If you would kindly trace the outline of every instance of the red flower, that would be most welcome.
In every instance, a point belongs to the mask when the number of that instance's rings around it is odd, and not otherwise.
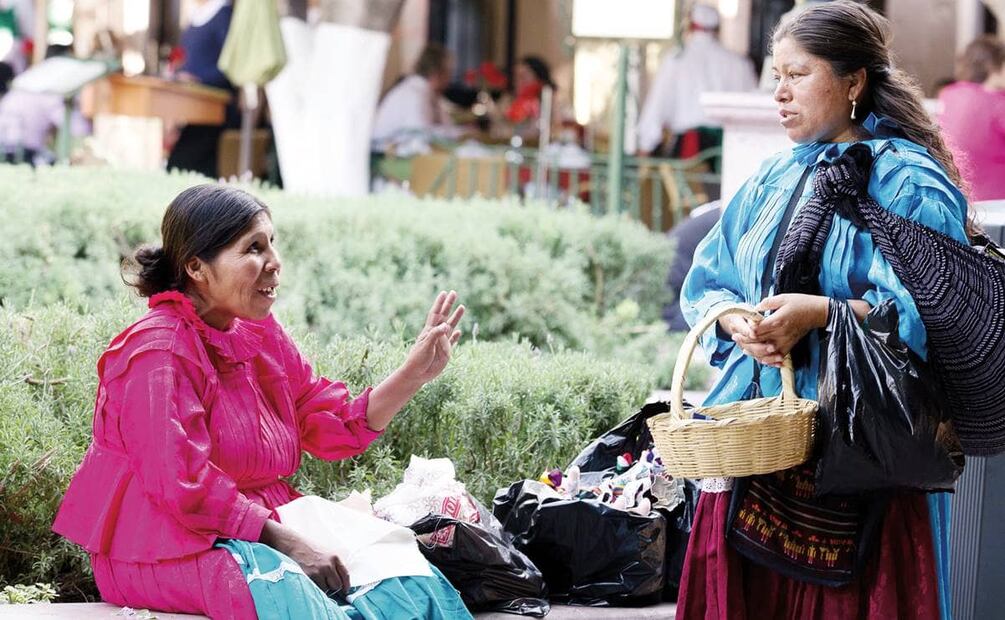
[[[494,88],[501,89],[506,87],[507,81],[506,75],[502,72],[493,63],[483,63],[482,69],[484,77],[490,86]]]
[[[184,63],[186,55],[184,49],[180,46],[175,46],[170,50],[168,57],[168,64],[174,68],[180,67]]]
[[[494,63],[487,61],[483,61],[477,69],[470,69],[466,71],[464,79],[466,84],[470,86],[485,89],[501,90],[506,88],[507,82],[506,76]]]

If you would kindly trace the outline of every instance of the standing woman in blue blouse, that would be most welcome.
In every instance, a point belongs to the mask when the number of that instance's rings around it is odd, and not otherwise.
[[[761,286],[768,255],[791,199],[798,209],[812,194],[812,183],[800,182],[821,164],[840,156],[853,142],[867,145],[875,155],[868,192],[883,207],[965,242],[969,213],[957,169],[936,128],[922,106],[921,93],[912,80],[892,65],[888,20],[863,5],[847,0],[838,0],[808,7],[780,24],[773,38],[773,65],[780,122],[796,148],[770,158],[729,203],[721,219],[698,248],[680,297],[684,316],[692,325],[724,304],[747,302],[770,314],[757,324],[733,315],[720,319],[716,331],[705,334],[703,345],[711,363],[723,372],[704,404],[728,403],[749,397],[754,383],[766,397],[780,393],[779,364],[800,340],[808,339],[809,359],[796,371],[797,391],[803,398],[816,399],[819,331],[826,326],[829,298],[847,300],[861,320],[874,305],[893,299],[899,314],[899,336],[914,352],[926,356],[926,334],[913,301],[867,233],[836,215],[823,252],[819,282],[821,295],[773,294],[772,284]],[[730,504],[742,491],[731,479],[705,479],[695,519],[679,595],[677,617],[740,620],[747,618],[948,618],[948,499],[945,494],[893,493],[857,529],[872,528],[874,535],[855,541],[865,560],[839,584],[825,583],[814,570],[799,571],[800,559],[810,568],[821,564],[819,547],[809,544],[792,549],[793,564],[768,566],[753,553],[739,553],[731,542]],[[785,507],[795,519],[810,518],[826,533],[827,515],[793,499]],[[763,532],[774,529],[770,501],[760,505]]]

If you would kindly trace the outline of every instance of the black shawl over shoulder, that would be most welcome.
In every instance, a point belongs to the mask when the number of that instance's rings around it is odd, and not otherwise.
[[[942,233],[895,214],[877,204],[867,191],[874,156],[867,145],[854,145],[830,164],[822,163],[814,179],[814,196],[800,211],[782,240],[776,263],[776,292],[819,294],[819,276],[823,249],[835,213],[852,221],[859,228],[866,229],[914,301],[927,332],[928,359],[945,389],[956,431],[967,455],[991,455],[1005,451],[1005,258],[992,246],[980,248],[968,246]]]

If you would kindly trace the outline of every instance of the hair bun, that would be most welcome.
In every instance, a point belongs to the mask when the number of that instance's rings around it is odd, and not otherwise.
[[[136,279],[132,284],[137,288],[141,296],[148,297],[174,288],[174,276],[170,261],[162,246],[143,246],[134,253],[134,260],[139,268],[136,273]]]

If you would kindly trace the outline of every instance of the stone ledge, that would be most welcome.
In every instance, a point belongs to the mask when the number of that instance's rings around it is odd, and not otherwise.
[[[68,603],[64,604],[18,605],[0,605],[0,619],[7,620],[21,619],[82,620],[112,620],[124,618],[119,613],[122,608],[103,603]],[[664,603],[656,606],[629,608],[598,608],[554,605],[546,620],[621,620],[625,618],[636,620],[674,620],[676,604]],[[521,616],[499,613],[481,613],[475,615],[477,620],[518,620]],[[155,613],[157,620],[197,620],[206,617],[186,614]]]

